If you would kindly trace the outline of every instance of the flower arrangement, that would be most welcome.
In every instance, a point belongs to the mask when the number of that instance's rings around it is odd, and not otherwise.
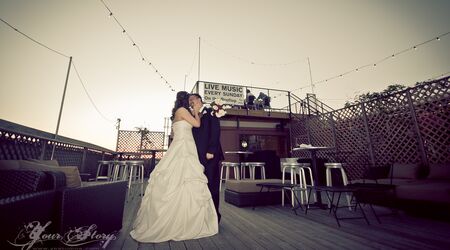
[[[223,103],[221,99],[215,99],[210,105],[210,106],[212,110],[210,114],[212,115],[210,116],[214,116],[214,115],[218,118],[220,118],[224,116],[227,112],[224,110],[230,108],[230,106],[228,105],[223,104]]]

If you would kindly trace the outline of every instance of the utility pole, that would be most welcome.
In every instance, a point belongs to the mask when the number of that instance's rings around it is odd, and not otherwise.
[[[55,139],[52,150],[51,157],[50,159],[53,160],[55,151],[56,143],[56,142],[58,135],[60,124],[62,114],[65,98],[70,71],[72,60],[72,55],[69,59],[69,63],[67,73],[64,87],[63,94],[61,102],[59,114],[58,118],[57,125],[54,138]]]
[[[310,79],[311,87],[313,95],[315,93],[314,88],[313,80],[312,78],[312,74],[310,62],[309,57],[307,57],[309,67]]]
[[[201,37],[199,37],[199,47],[198,62],[198,81],[200,81],[200,63],[201,61],[200,62],[201,55],[200,57],[201,53]]]

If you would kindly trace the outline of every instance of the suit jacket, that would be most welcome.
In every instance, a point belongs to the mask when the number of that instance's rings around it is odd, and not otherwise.
[[[206,157],[206,153],[214,154],[213,160],[217,161],[223,160],[224,158],[220,142],[220,124],[219,119],[215,116],[211,116],[212,109],[204,109],[203,114],[201,118],[201,126],[198,128],[193,128],[193,133],[194,139],[196,144],[200,162],[206,167],[207,160]]]

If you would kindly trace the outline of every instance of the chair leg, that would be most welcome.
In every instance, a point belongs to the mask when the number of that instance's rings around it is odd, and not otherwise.
[[[220,172],[220,179],[219,190],[221,190],[222,183],[223,179],[223,171],[224,167],[222,164]]]
[[[283,167],[282,176],[282,182],[284,185],[285,181],[285,168],[287,167]],[[284,206],[285,190],[282,190],[282,206]]]

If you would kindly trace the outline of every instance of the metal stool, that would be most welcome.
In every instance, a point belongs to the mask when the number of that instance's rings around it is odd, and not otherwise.
[[[250,179],[251,177],[251,173],[252,175],[250,164],[249,162],[241,162],[240,166],[241,168],[241,173],[240,175],[241,179],[246,179],[246,173],[245,168],[248,167],[249,171]]]
[[[342,165],[342,163],[325,163],[326,171],[326,182],[327,186],[332,186],[332,182],[331,169],[336,169],[340,170],[344,186],[347,186],[348,182],[347,176],[344,169]],[[351,196],[347,194],[346,196],[349,208],[350,211],[351,209]],[[330,203],[329,201],[329,205],[330,207]]]
[[[113,172],[113,165],[111,161],[105,161],[101,160],[103,161],[98,161],[98,165],[97,172],[96,176],[95,181],[103,180],[110,181],[112,180]],[[107,171],[106,175],[100,175],[104,170],[105,166],[107,168],[106,171]]]
[[[310,163],[299,163],[300,165],[299,167],[303,169],[303,174],[304,176],[305,175],[305,171],[306,169],[309,173],[311,186],[314,186],[314,180],[312,172],[311,165]],[[309,196],[306,189],[305,193],[306,201],[307,202],[309,203],[308,198]],[[317,199],[316,192],[313,192],[314,201],[317,202]],[[303,176],[304,181],[305,179],[305,187],[307,186],[306,183],[306,178],[307,177]]]
[[[285,184],[285,174],[287,169],[290,174],[290,184],[297,184],[296,172],[298,172],[297,168],[299,168],[300,164],[295,162],[283,162],[282,160],[281,164],[282,172],[282,183]],[[294,196],[292,189],[291,190],[291,202],[293,207],[295,207]],[[285,191],[283,191],[282,194],[282,206],[284,206],[284,201]]]
[[[239,180],[239,168],[240,164],[239,163],[229,162],[222,162],[221,166],[220,177],[220,181],[219,190],[221,190],[222,180],[226,180],[225,181],[229,180],[229,169],[232,168],[234,169],[234,176],[236,180]],[[223,177],[223,172],[224,168],[226,168],[226,172],[225,179]]]
[[[113,168],[112,181],[116,181],[125,180],[127,179],[127,166],[126,161],[119,161],[115,160],[110,162],[112,164]]]
[[[128,178],[128,191],[127,196],[129,196],[131,189],[133,184],[137,184],[141,186],[141,191],[139,195],[140,196],[142,196],[144,192],[143,193],[144,179],[144,161],[141,161],[137,160],[135,161],[126,161],[127,171],[125,171],[127,174],[126,178]]]
[[[250,177],[253,181],[255,178],[255,171],[256,167],[259,167],[261,172],[261,179],[266,179],[265,172],[265,162],[248,162],[248,163],[250,166]]]

